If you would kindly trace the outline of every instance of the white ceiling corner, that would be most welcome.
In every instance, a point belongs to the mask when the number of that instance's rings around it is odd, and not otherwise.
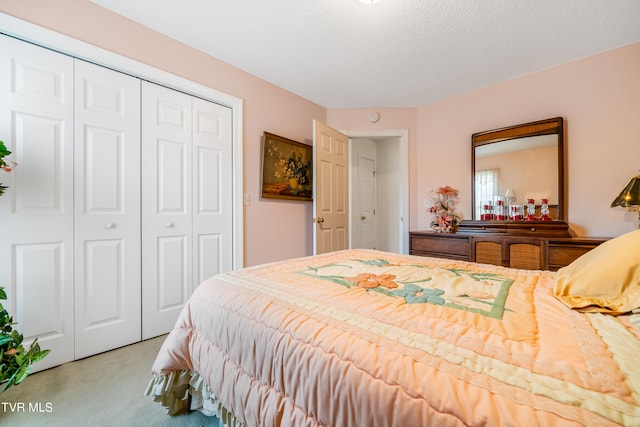
[[[181,0],[90,0],[95,3],[327,108],[415,107],[632,43],[640,40],[640,0],[385,0],[373,5],[364,5],[355,0]]]

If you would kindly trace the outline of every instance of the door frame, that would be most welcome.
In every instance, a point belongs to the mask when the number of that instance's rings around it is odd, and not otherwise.
[[[406,172],[400,174],[400,187],[404,190],[400,192],[400,197],[399,216],[401,219],[398,230],[399,234],[399,239],[398,246],[404,254],[409,254],[409,239],[408,237],[409,229],[409,148],[408,129],[393,129],[389,130],[341,130],[339,131],[349,137],[349,155],[351,158],[351,138],[398,138],[399,160],[398,166],[399,170]],[[351,183],[351,179],[349,179],[349,194],[352,195]],[[350,226],[350,230],[354,229]]]
[[[233,257],[232,264],[234,269],[244,267],[243,230],[243,137],[242,133],[243,125],[243,100],[168,72],[159,69],[93,45],[19,19],[10,15],[0,13],[0,33],[28,42],[127,74],[228,107],[232,109],[233,180],[232,184],[233,202],[233,226],[232,235]]]

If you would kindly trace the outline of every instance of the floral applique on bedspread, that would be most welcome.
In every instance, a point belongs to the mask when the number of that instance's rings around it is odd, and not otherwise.
[[[472,271],[455,268],[433,267],[416,264],[395,264],[383,259],[355,259],[315,267],[310,266],[298,273],[325,280],[350,288],[358,287],[394,298],[402,298],[408,304],[435,304],[476,313],[500,320],[506,310],[505,305],[510,288],[515,280],[492,273]]]

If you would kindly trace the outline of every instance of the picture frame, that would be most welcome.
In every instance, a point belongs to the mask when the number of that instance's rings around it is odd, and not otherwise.
[[[308,145],[264,131],[262,142],[262,161],[261,192],[263,198],[268,198],[307,201],[312,201],[313,166],[312,159],[312,147]]]

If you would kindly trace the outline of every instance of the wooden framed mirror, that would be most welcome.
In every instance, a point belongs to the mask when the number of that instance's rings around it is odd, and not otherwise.
[[[472,135],[472,220],[480,220],[484,205],[489,202],[495,207],[497,200],[502,200],[507,207],[512,204],[526,205],[529,198],[535,199],[536,213],[540,213],[540,203],[543,198],[548,200],[551,219],[564,221],[566,217],[564,194],[564,150],[563,117],[548,119],[476,133]]]

